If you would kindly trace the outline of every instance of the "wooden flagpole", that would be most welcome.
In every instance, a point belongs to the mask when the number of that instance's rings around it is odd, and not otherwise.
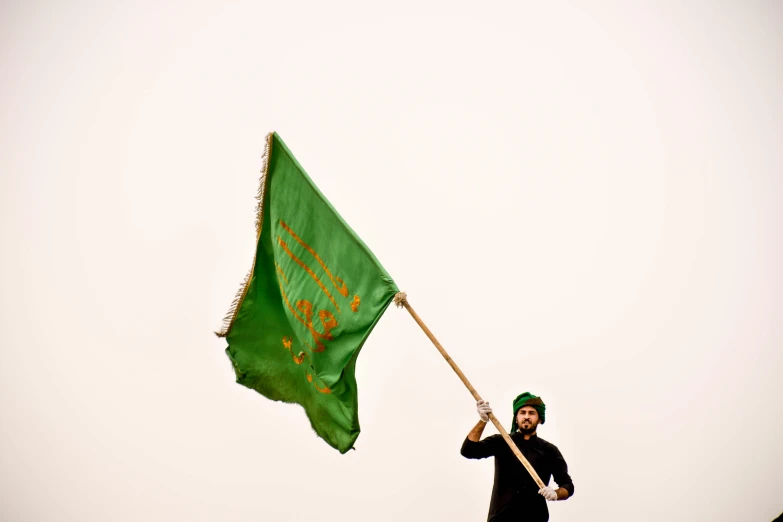
[[[394,299],[395,305],[399,307],[404,307],[410,314],[456,373],[476,401],[482,400],[480,396],[457,365],[444,349],[426,325],[412,308],[407,300],[407,296],[405,292],[399,292]],[[504,428],[496,418],[493,413],[489,413],[489,418],[519,460],[540,488],[544,488],[545,485],[532,466],[519,450]]]

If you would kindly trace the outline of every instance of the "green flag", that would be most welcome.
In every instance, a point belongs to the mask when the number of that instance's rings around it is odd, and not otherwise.
[[[399,289],[368,248],[343,220],[314,184],[277,134],[272,132],[267,137],[263,175],[258,195],[257,242],[254,264],[218,335],[227,339],[227,353],[234,367],[237,382],[273,400],[302,404],[316,434],[342,453],[351,449],[360,432],[355,371],[357,357],[364,342]]]

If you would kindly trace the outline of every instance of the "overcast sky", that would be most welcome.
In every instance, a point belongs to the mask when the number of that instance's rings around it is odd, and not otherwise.
[[[779,2],[647,2],[504,3],[412,2],[77,2],[5,1],[0,8],[0,204],[2,252],[0,259],[0,519],[7,521],[314,521],[485,520],[492,486],[493,463],[462,459],[459,446],[478,418],[471,395],[406,312],[390,307],[365,345],[357,365],[361,429],[355,450],[343,456],[315,436],[300,406],[273,402],[235,383],[223,340],[213,336],[253,259],[254,206],[265,133],[276,129],[322,191],[378,258],[495,413],[510,428],[512,399],[527,390],[547,402],[547,421],[538,434],[561,448],[575,482],[575,497],[549,506],[552,521],[769,521],[783,511],[783,384],[783,8]]]

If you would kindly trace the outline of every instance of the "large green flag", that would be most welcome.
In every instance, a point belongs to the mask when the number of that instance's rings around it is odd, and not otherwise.
[[[302,404],[316,434],[342,453],[351,449],[360,432],[355,367],[360,349],[375,325],[398,291],[396,285],[368,248],[343,220],[314,184],[277,134],[273,132],[267,136],[263,175],[260,186],[257,219],[257,246],[254,264],[227,317],[219,336],[226,337],[228,344],[226,351],[234,366],[237,382],[273,400]]]

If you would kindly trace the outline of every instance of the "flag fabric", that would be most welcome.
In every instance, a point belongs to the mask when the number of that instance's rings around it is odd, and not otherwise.
[[[351,449],[360,432],[355,367],[361,347],[399,289],[394,282],[360,238],[354,233],[314,184],[277,134],[271,132],[266,139],[263,174],[259,188],[256,226],[257,244],[254,263],[218,335],[227,339],[226,352],[233,365],[237,382],[273,400],[302,405],[316,434],[343,454]]]

